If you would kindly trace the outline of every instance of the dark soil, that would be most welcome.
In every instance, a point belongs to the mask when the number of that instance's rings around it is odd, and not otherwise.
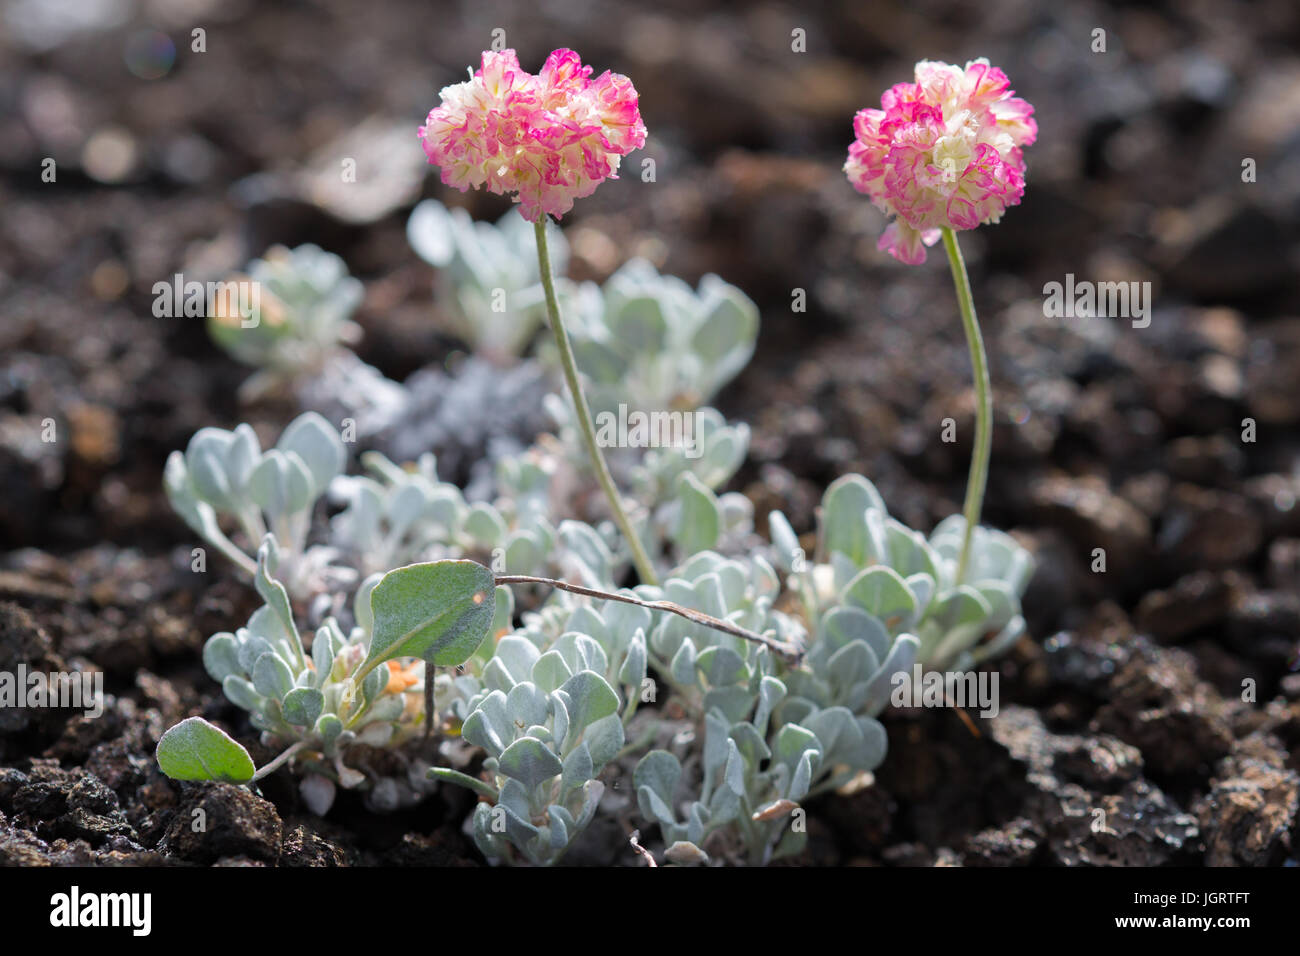
[[[224,564],[190,572],[191,536],[161,494],[162,462],[200,427],[251,420],[266,441],[288,420],[283,408],[240,409],[234,391],[248,372],[213,347],[198,320],[154,318],[152,286],[176,274],[219,277],[275,243],[315,242],[341,255],[366,285],[361,356],[395,379],[444,362],[455,347],[430,318],[431,271],[406,247],[405,217],[422,190],[489,219],[506,208],[495,196],[449,194],[424,172],[414,132],[443,85],[459,78],[500,26],[529,68],[559,45],[635,79],[658,178],[641,182],[639,156],[566,220],[577,277],[601,278],[634,253],[692,281],[716,271],[758,301],[764,320],[755,362],[718,399],[723,411],[755,428],[751,456],[735,483],[763,515],[778,506],[805,532],[825,484],[849,470],[870,476],[898,517],[923,530],[960,507],[972,429],[968,362],[943,254],[908,269],[874,250],[883,222],[840,174],[853,112],[908,75],[915,60],[990,57],[1038,109],[1026,197],[1000,224],[963,237],[992,363],[998,420],[985,521],[1015,532],[1038,553],[1039,571],[1024,600],[1030,635],[1000,662],[1002,711],[972,731],[951,711],[890,714],[890,753],[871,789],[814,803],[805,863],[889,865],[1275,865],[1300,862],[1295,836],[1300,790],[1300,261],[1300,10],[1291,0],[1215,4],[840,2],[809,10],[804,4],[588,3],[443,5],[338,1],[193,5],[195,23],[135,17],[33,50],[13,22],[0,36],[0,97],[8,128],[0,147],[0,669],[101,670],[108,699],[101,718],[50,710],[0,712],[0,864],[450,865],[482,862],[461,827],[474,798],[445,788],[420,807],[379,818],[345,794],[324,821],[307,812],[284,771],[260,790],[169,782],[152,760],[160,732],[187,714],[218,721],[263,760],[256,733],[201,669],[205,636],[243,622],[257,601]],[[1043,318],[1041,286],[1066,277],[1153,282],[1151,325]],[[570,862],[637,864],[626,837],[638,816],[621,777]],[[306,188],[312,169],[336,167],[340,154],[393,167],[359,213]],[[138,30],[164,31],[180,49],[167,76],[149,81],[127,71],[123,47]],[[348,137],[368,117],[410,126],[412,158],[368,155]],[[809,53],[790,52],[791,29],[806,29]],[[206,53],[190,52],[192,27],[206,28]],[[1108,53],[1091,52],[1095,27],[1107,29]],[[952,417],[960,440],[939,441],[943,419]],[[794,289],[807,291],[808,312],[791,312]],[[1242,182],[1242,159],[1256,160],[1257,182]],[[41,181],[44,158],[57,161],[57,182]],[[47,417],[59,438],[40,440]]]

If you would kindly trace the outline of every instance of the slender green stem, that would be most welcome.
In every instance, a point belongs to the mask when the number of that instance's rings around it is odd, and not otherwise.
[[[435,674],[433,664],[426,662],[426,668],[424,682],[425,727],[423,737],[425,741],[431,739],[436,716],[435,687]]]
[[[605,493],[615,521],[629,545],[632,559],[642,583],[657,586],[658,580],[652,564],[621,503],[618,492],[600,449],[597,439],[590,409],[582,390],[573,353],[563,321],[555,291],[546,236],[546,216],[541,216],[535,224],[540,276],[544,288],[547,307],[562,365],[581,431],[597,477]]]
[[[224,555],[233,562],[250,577],[255,578],[257,573],[256,561],[251,558],[236,545],[224,534],[218,530],[210,537],[205,538],[209,543],[216,547]]]
[[[641,734],[638,739],[624,746],[618,753],[617,757],[622,757],[642,751],[645,748],[654,740],[657,730],[656,726],[652,724],[645,729]]]
[[[272,773],[285,763],[306,746],[306,741],[298,741],[272,760],[256,771],[254,775],[250,780],[250,784],[264,778]]]
[[[943,228],[942,235],[952,274],[972,364],[977,403],[975,441],[972,456],[963,511],[966,525],[958,565],[956,582],[961,583],[965,576],[973,532],[979,521],[987,480],[992,440],[992,398],[987,360],[967,273],[956,235],[952,229]]]
[[[626,692],[628,699],[622,717],[622,722],[625,728],[629,725],[636,713],[640,702],[639,688],[634,685],[628,685]]]
[[[471,789],[495,803],[499,797],[499,791],[487,782],[449,768],[433,767],[428,770],[427,775],[429,779],[435,779],[444,780]]]

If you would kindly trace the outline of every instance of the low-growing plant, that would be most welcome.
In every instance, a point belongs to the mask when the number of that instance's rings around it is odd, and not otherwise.
[[[252,553],[268,530],[275,535],[282,553],[281,573],[291,594],[301,597],[322,593],[356,579],[354,573],[335,564],[337,549],[307,543],[317,503],[346,464],[346,451],[337,431],[316,413],[304,413],[286,428],[274,448],[263,451],[252,427],[243,423],[231,431],[204,427],[192,437],[185,452],[172,452],[166,463],[163,484],[171,506],[195,532],[252,577],[257,569]],[[223,523],[244,542],[242,547],[228,536]]]
[[[743,858],[758,866],[804,849],[809,800],[868,786],[888,747],[880,716],[916,662],[937,670],[972,668],[1006,650],[1025,632],[1020,602],[1035,561],[1012,536],[977,526],[987,474],[990,401],[984,352],[954,231],[997,219],[1024,191],[1021,147],[1034,139],[1031,111],[989,64],[917,64],[916,85],[887,94],[883,109],[859,113],[847,170],[853,184],[895,218],[880,244],[903,262],[921,262],[925,246],[945,238],[976,375],[977,430],[964,512],[941,521],[927,537],[892,518],[872,482],[853,474],[830,483],[819,507],[811,557],[782,513],[769,514],[770,545],[753,534],[753,506],[743,495],[719,493],[744,461],[750,433],[705,404],[752,356],[759,312],[744,294],[711,275],[695,290],[639,261],[626,264],[602,287],[556,285],[547,239],[547,216],[561,217],[646,140],[634,90],[625,76],[592,74],[571,51],[555,50],[537,76],[521,70],[513,51],[489,52],[468,82],[445,88],[420,135],[445,184],[514,195],[522,214],[488,226],[431,202],[417,207],[407,229],[416,251],[440,269],[439,303],[470,347],[501,362],[519,355],[545,315],[568,394],[549,401],[560,435],[499,461],[492,501],[469,501],[459,487],[439,479],[432,454],[405,468],[372,451],[361,456],[368,475],[346,476],[340,435],[319,416],[302,416],[264,453],[250,427],[203,430],[167,463],[167,495],[190,526],[249,573],[264,604],[241,629],[209,638],[203,663],[278,756],[258,769],[243,746],[197,716],[163,734],[157,761],[175,779],[253,783],[282,765],[293,768],[309,806],[323,814],[338,787],[363,789],[381,810],[414,799],[436,782],[467,787],[480,797],[466,827],[487,859],[544,865],[558,862],[596,815],[611,767],[642,753],[631,775],[638,812],[661,831],[671,863]],[[591,409],[692,414],[697,440],[625,445],[606,460]],[[304,642],[291,599],[324,596],[333,611]],[[640,707],[648,702],[679,716],[688,729],[644,754],[661,733]],[[328,544],[308,544],[317,502],[326,491],[342,510],[329,521]],[[437,733],[456,766],[426,766],[415,743]],[[269,361],[275,342],[249,339],[249,358]],[[614,528],[590,511],[599,484]],[[399,756],[378,770],[367,747]],[[637,584],[616,591],[630,562]],[[280,273],[276,303],[293,297]],[[357,583],[347,622],[342,595]],[[530,221],[536,266],[525,255]]]
[[[714,275],[705,275],[696,291],[678,277],[661,274],[645,259],[632,259],[611,275],[601,287],[585,282],[574,296],[569,329],[578,366],[588,380],[588,396],[595,411],[617,412],[620,405],[642,410],[691,411],[705,404],[751,360],[759,329],[759,311],[748,295]]]
[[[467,502],[459,488],[437,479],[435,456],[426,453],[411,469],[401,468],[377,452],[366,452],[360,457],[370,476],[338,476],[331,485],[331,499],[345,508],[331,520],[330,545],[366,574],[402,565],[448,557],[470,557],[492,565],[496,571],[523,574],[559,573],[593,586],[610,586],[619,564],[601,534],[589,525],[567,518],[553,525],[548,473],[528,456],[502,460],[499,487],[505,492],[493,502]]]
[[[805,659],[806,634],[799,622],[773,608],[781,587],[775,571],[760,558],[746,563],[705,551],[674,571],[661,589],[644,585],[618,596],[591,595],[590,605],[566,593],[525,619],[524,627],[499,640],[491,657],[476,664],[473,674],[452,678],[465,739],[488,750],[490,782],[438,767],[431,774],[475,789],[505,811],[480,804],[473,823],[476,842],[490,858],[508,858],[513,852],[533,862],[554,862],[591,817],[587,807],[607,751],[621,747],[651,667],[668,682],[675,699],[703,721],[705,738],[697,794],[679,819],[672,807],[681,768],[677,756],[657,750],[638,766],[635,782],[642,812],[660,824],[678,856],[704,858],[703,842],[720,829],[756,863],[799,851],[806,831],[792,822],[804,798],[846,784],[876,767],[885,755],[885,734],[874,717],[889,699],[888,640],[883,628],[866,636],[852,630],[863,623],[844,609],[830,616]],[[549,723],[560,708],[548,696],[582,673],[584,688],[597,688],[601,702],[595,759],[572,755],[584,737],[559,738]],[[531,759],[502,767],[499,758],[517,744]],[[692,613],[653,616],[651,610],[692,608]],[[542,823],[558,819],[563,827],[552,833]],[[542,715],[531,733],[525,716]],[[559,800],[560,814],[545,801]],[[570,759],[588,775],[569,768]]]
[[[641,812],[660,824],[666,842],[679,844],[678,851],[704,852],[703,843],[712,832],[725,828],[755,864],[799,851],[807,832],[792,817],[807,796],[844,783],[876,767],[885,755],[885,737],[868,693],[838,694],[844,680],[876,687],[889,680],[885,653],[877,661],[859,653],[840,654],[833,682],[818,679],[828,657],[862,636],[844,632],[832,621],[816,630],[774,608],[781,589],[776,572],[761,558],[738,561],[707,552],[692,557],[665,582],[665,596],[676,602],[686,601],[755,630],[774,634],[783,646],[807,650],[793,656],[665,619],[650,632],[649,649],[657,670],[670,676],[674,694],[703,717],[704,735],[696,794],[678,817],[674,796],[682,769],[675,754],[653,751],[638,766],[635,781]]]
[[[800,721],[784,721],[769,736],[773,704],[785,694],[781,680],[770,676],[763,679],[754,695],[754,709],[732,723],[719,710],[707,713],[700,764],[701,778],[695,796],[684,804],[680,818],[676,798],[683,773],[682,763],[671,751],[653,750],[638,764],[634,777],[639,809],[646,818],[659,824],[665,840],[680,855],[706,862],[708,855],[702,848],[712,834],[726,827],[744,848],[752,865],[759,865],[803,851],[807,837],[801,802],[858,774],[873,770],[885,757],[886,743],[884,728],[872,718],[854,718],[846,708],[836,707],[809,713]]]
[[[472,823],[475,842],[490,859],[509,859],[516,854],[534,863],[554,863],[591,819],[604,787],[596,777],[625,744],[625,727],[635,714],[648,673],[650,635],[677,622],[687,633],[712,632],[729,647],[752,648],[763,660],[774,648],[796,661],[802,652],[798,645],[783,643],[774,633],[754,631],[745,626],[758,618],[708,613],[699,605],[665,600],[654,587],[611,593],[551,580],[560,590],[554,602],[525,617],[524,627],[499,639],[490,657],[478,662],[473,674],[447,681],[448,696],[458,698],[451,706],[463,716],[462,738],[486,750],[485,780],[443,767],[429,771],[433,777],[472,788],[491,802],[477,806]],[[525,576],[497,576],[499,583],[539,583]],[[678,590],[670,579],[668,593]]]
[[[237,390],[241,401],[252,402],[269,395],[291,394],[301,409],[320,412],[336,419],[349,418],[358,437],[371,436],[399,417],[411,399],[404,388],[361,360],[350,347],[360,340],[362,328],[350,318],[364,297],[362,283],[350,276],[342,259],[308,243],[291,250],[277,245],[249,264],[246,274],[231,276],[226,282],[252,286],[249,308],[235,307],[229,297],[212,301],[207,326],[212,339],[234,358],[257,369]]]
[[[531,863],[544,864],[556,861],[593,818],[604,786],[596,777],[625,744],[619,696],[601,674],[608,662],[600,646],[592,639],[578,634],[542,655],[524,638],[502,638],[492,659],[493,669],[484,675],[487,683],[508,686],[485,691],[470,702],[470,711],[462,726],[462,738],[487,752],[484,768],[491,784],[442,767],[430,771],[436,778],[468,786],[492,802],[479,802],[472,817],[473,836],[481,851],[490,858],[502,858],[513,848]]]
[[[277,245],[249,264],[244,275],[233,276],[229,281],[257,283],[256,306],[246,315],[220,301],[214,303],[207,325],[212,339],[236,359],[259,370],[241,389],[248,398],[297,376],[318,373],[332,354],[359,340],[362,329],[350,319],[364,296],[361,283],[350,276],[343,260],[311,243],[291,249]]]
[[[474,352],[501,364],[519,360],[546,316],[545,294],[539,273],[532,225],[513,209],[494,224],[473,220],[463,208],[448,209],[436,200],[425,200],[415,207],[407,223],[408,240],[418,256],[440,271],[435,285],[436,299],[451,331]],[[562,236],[556,236],[551,246],[555,272],[563,274],[568,260],[568,246]]]
[[[859,476],[848,476],[829,487],[820,512],[817,558],[807,563],[784,517],[772,515],[776,554],[785,558],[800,617],[774,609],[782,588],[776,572],[761,558],[737,561],[705,550],[670,573],[662,589],[642,585],[633,592],[642,600],[692,608],[770,637],[772,644],[739,638],[675,615],[658,618],[614,606],[615,624],[606,621],[612,604],[576,605],[565,596],[532,615],[480,670],[483,681],[462,712],[470,718],[490,693],[510,694],[513,682],[538,681],[537,669],[557,665],[549,684],[572,673],[579,647],[583,666],[622,694],[619,711],[627,721],[636,708],[635,682],[647,665],[668,682],[676,700],[702,719],[705,739],[698,764],[691,761],[694,797],[677,804],[683,769],[677,754],[655,750],[639,763],[634,781],[642,814],[657,822],[680,858],[706,859],[705,842],[719,830],[755,864],[797,853],[804,846],[803,802],[828,790],[859,786],[886,756],[886,736],[878,720],[898,679],[911,679],[911,666],[919,659],[934,667],[969,667],[1006,649],[1024,630],[1017,602],[1034,564],[1027,552],[1006,535],[981,529],[967,573],[971,583],[953,581],[963,537],[959,519],[942,522],[929,541],[890,517],[875,487]],[[552,862],[569,842],[545,843],[555,855],[541,855],[541,832],[491,822],[490,809],[476,809],[475,836],[484,852],[498,858],[510,842],[525,859]],[[530,819],[545,817],[534,794]],[[450,772],[443,778],[472,785]],[[515,814],[522,807],[512,786]],[[555,644],[569,651],[549,656]]]
[[[204,665],[231,702],[248,712],[265,745],[285,749],[259,770],[238,742],[202,718],[189,718],[165,732],[156,756],[162,771],[174,779],[252,783],[287,763],[300,773],[303,797],[318,814],[327,811],[337,786],[383,792],[379,807],[389,808],[421,793],[413,772],[402,781],[357,769],[352,756],[358,748],[399,749],[418,734],[431,732],[438,695],[433,667],[461,667],[472,659],[490,633],[505,631],[514,602],[504,584],[546,584],[634,608],[608,626],[587,607],[574,616],[609,643],[617,642],[630,613],[647,622],[651,611],[666,611],[766,647],[777,645],[768,637],[689,608],[532,576],[497,575],[475,561],[449,560],[412,565],[368,578],[356,592],[353,626],[346,635],[334,618],[326,619],[305,647],[285,588],[274,576],[280,558],[274,536],[268,534],[259,550],[255,586],[265,603],[242,629],[213,635],[204,647]],[[474,834],[485,855],[498,856],[510,845],[534,864],[554,862],[591,819],[604,786],[595,778],[624,745],[624,722],[618,711],[645,679],[647,656],[643,625],[612,659],[598,639],[570,629],[542,650],[532,639],[537,630],[502,636],[473,676],[456,677],[450,711],[463,739],[484,749],[493,784],[447,768],[432,768],[427,776],[468,786],[494,801],[474,812]],[[627,689],[622,703],[610,680]]]
[[[1019,600],[1035,569],[1032,556],[1009,535],[981,527],[971,538],[971,551],[964,569],[959,567],[966,535],[963,516],[955,515],[937,525],[929,540],[888,515],[883,499],[867,478],[849,474],[828,487],[819,512],[816,552],[808,561],[788,521],[777,511],[769,519],[777,559],[791,575],[792,590],[801,598],[805,619],[814,621],[840,609],[856,609],[870,616],[870,627],[877,649],[905,639],[914,646],[909,655],[933,670],[967,669],[1009,648],[1025,630]],[[894,670],[908,670],[914,661],[905,657]]]
[[[462,665],[489,634],[496,612],[496,590],[490,571],[471,561],[446,561],[408,566],[366,580],[355,594],[354,625],[346,632],[332,616],[316,629],[308,650],[296,623],[287,590],[275,576],[280,558],[274,536],[269,534],[259,550],[255,586],[265,603],[242,628],[213,635],[204,646],[203,665],[232,703],[246,711],[266,746],[284,748],[278,757],[256,772],[243,747],[211,725],[192,717],[164,733],[158,748],[159,767],[173,779],[251,782],[289,761],[304,778],[301,787],[309,805],[319,814],[329,809],[335,786],[375,788],[380,779],[357,768],[352,756],[362,747],[396,748],[428,729],[426,668]],[[404,787],[423,783],[425,766],[420,766],[404,780],[386,779],[389,809]]]

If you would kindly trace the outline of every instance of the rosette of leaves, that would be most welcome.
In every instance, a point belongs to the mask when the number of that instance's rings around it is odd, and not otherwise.
[[[648,662],[647,635],[654,623],[654,614],[647,608],[611,600],[602,601],[576,597],[565,592],[558,592],[538,611],[523,614],[523,625],[511,637],[512,642],[522,637],[531,642],[541,656],[554,655],[549,664],[561,672],[572,669],[572,662],[582,660],[622,693],[626,702],[634,709],[639,692],[645,689]],[[485,668],[483,682],[490,689],[508,689],[499,667],[511,668],[503,661]],[[578,647],[587,648],[579,654]]]
[[[799,803],[808,797],[843,784],[878,765],[885,755],[884,729],[870,716],[856,713],[833,699],[792,698],[788,685],[810,678],[816,651],[796,667],[772,655],[767,648],[667,616],[650,630],[649,646],[656,668],[669,680],[675,694],[703,716],[703,746],[689,764],[699,775],[697,795],[682,805],[675,800],[683,765],[677,756],[665,751],[651,752],[639,765],[635,779],[641,812],[660,824],[671,858],[702,858],[703,846],[713,832],[725,829],[729,842],[741,846],[750,861],[759,864],[800,851],[805,839]],[[802,627],[796,621],[772,607],[780,588],[775,571],[760,559],[741,561],[706,552],[690,559],[664,584],[664,596],[793,644],[803,643]]]
[[[1020,601],[1037,567],[1032,554],[1011,535],[978,525],[973,531],[966,573],[955,589],[962,597],[950,597],[917,626],[922,659],[938,669],[949,667],[966,669],[1008,651],[1026,631]],[[954,581],[966,525],[963,515],[952,515],[940,522],[931,533],[930,544],[939,559],[942,582]]]
[[[795,620],[773,608],[781,586],[776,572],[762,557],[730,558],[708,551],[696,554],[670,573],[661,588],[639,586],[635,592],[645,600],[666,600],[729,621],[759,634],[771,633],[776,639],[791,645],[803,644],[804,630]],[[646,638],[651,663],[690,703],[703,711],[723,703],[723,698],[741,694],[729,688],[771,671],[770,655],[765,647],[673,615],[658,615]],[[740,702],[726,709],[739,714]]]
[[[423,454],[411,469],[401,468],[376,451],[362,453],[360,461],[369,475],[341,475],[332,480],[329,490],[331,502],[344,508],[330,520],[330,541],[366,574],[436,557],[462,556],[458,545],[470,511],[459,488],[438,480],[434,455]]]
[[[748,452],[751,434],[748,425],[741,423],[729,424],[721,413],[710,407],[701,407],[691,412],[694,441],[692,449],[679,445],[644,448],[636,465],[630,471],[630,483],[639,500],[651,502],[665,501],[672,496],[682,475],[690,474],[705,487],[715,491],[728,483],[743,463]]]
[[[475,352],[499,363],[516,361],[527,347],[545,316],[545,297],[540,281],[534,228],[514,209],[494,224],[473,220],[463,208],[448,209],[436,200],[425,200],[415,207],[407,223],[407,237],[416,254],[440,271],[434,291],[452,332]],[[553,271],[560,277],[567,267],[568,245],[557,228],[548,239]]]
[[[876,717],[889,702],[894,674],[909,672],[916,659],[920,641],[910,634],[892,636],[878,619],[860,607],[851,604],[829,608],[823,614],[802,667],[783,672],[782,677],[789,695],[782,701],[780,717],[796,723],[812,712],[829,707],[842,707],[856,716]]]
[[[171,452],[164,470],[164,487],[171,505],[191,529],[252,576],[257,564],[248,549],[256,548],[267,531],[275,535],[283,556],[280,573],[294,598],[310,596],[355,579],[355,573],[333,564],[338,552],[330,547],[306,545],[317,502],[345,466],[346,453],[338,432],[318,414],[306,412],[286,427],[274,449],[263,451],[252,427],[242,423],[232,431],[203,427],[191,439],[185,452]],[[243,548],[225,533],[223,524],[243,541]]]
[[[897,653],[897,669],[909,669],[913,659],[934,670],[967,669],[1008,649],[1025,630],[1019,600],[1034,571],[1033,557],[1008,534],[978,527],[972,539],[972,555],[962,581],[955,580],[965,520],[958,514],[941,522],[928,539],[889,516],[880,494],[866,478],[851,474],[838,479],[825,491],[819,516],[815,559],[807,560],[788,521],[778,511],[771,514],[770,525],[777,562],[792,574],[791,585],[802,597],[807,619],[817,621],[823,634],[836,634],[837,653],[849,642],[867,645],[851,652],[865,662],[883,662]],[[852,697],[876,702],[876,691],[858,690]],[[830,616],[832,609],[847,609],[852,613]],[[905,636],[913,648],[896,647]]]
[[[666,550],[665,541],[672,544],[672,553],[679,560],[704,551],[716,551],[731,554],[743,551],[753,532],[753,505],[745,495],[735,492],[718,495],[691,472],[682,472],[676,480],[676,494],[658,506],[653,519],[661,550]]]
[[[428,668],[457,666],[468,660],[488,634],[496,615],[496,590],[491,571],[470,561],[444,561],[409,566],[367,579],[358,590],[354,602],[355,626],[346,634],[332,617],[317,628],[308,652],[294,620],[287,591],[275,575],[279,550],[270,534],[259,550],[255,585],[265,603],[241,629],[213,635],[204,646],[203,663],[230,701],[246,711],[264,744],[287,749],[258,772],[239,743],[198,717],[184,721],[163,734],[156,756],[163,772],[175,779],[250,783],[288,761],[302,777],[303,796],[317,813],[325,813],[337,787],[373,789],[384,782],[356,768],[350,758],[355,747],[399,748],[425,728],[424,685]]]
[[[524,626],[479,651],[456,676],[439,677],[439,707],[462,719],[461,738],[487,751],[484,769],[494,782],[487,783],[452,770],[433,769],[432,776],[474,788],[497,806],[478,805],[472,823],[475,842],[492,859],[508,859],[515,853],[538,865],[554,863],[592,818],[604,787],[595,777],[624,743],[623,729],[636,710],[647,681],[646,634],[654,617],[649,609],[614,601],[587,601],[559,591],[541,610],[524,614]]]
[[[706,549],[734,553],[747,550],[753,527],[753,504],[741,493],[716,494],[737,472],[748,451],[751,430],[743,423],[729,424],[717,410],[708,407],[673,414],[690,417],[695,451],[679,445],[609,449],[608,461],[618,483],[630,485],[632,498],[643,507],[633,519],[651,554],[668,570],[681,560]],[[571,406],[558,395],[547,395],[546,406],[558,429],[561,453],[536,446],[529,453],[546,461],[549,472],[557,471],[561,459],[569,472],[590,475],[589,459],[573,424]],[[577,494],[566,510],[579,510]]]
[[[586,283],[572,296],[567,321],[577,364],[588,380],[588,398],[594,412],[617,410],[620,403],[643,411],[692,410],[704,405],[749,362],[754,350],[759,324],[758,308],[742,291],[714,275],[705,275],[696,291],[679,278],[663,275],[644,259],[632,259],[619,268],[599,289]]]
[[[659,823],[670,859],[703,862],[708,858],[704,848],[714,833],[723,831],[727,840],[743,849],[751,864],[760,865],[801,852],[806,842],[802,801],[877,767],[884,759],[887,742],[883,727],[871,717],[856,717],[840,706],[806,712],[799,722],[782,719],[776,710],[787,692],[781,679],[766,674],[743,685],[746,692],[727,695],[728,708],[713,706],[705,715],[704,743],[697,762],[701,776],[694,797],[678,803],[684,769],[677,755],[665,750],[650,751],[639,763],[634,774],[639,809],[645,817]]]
[[[240,389],[252,394],[279,380],[286,380],[321,369],[328,357],[360,339],[361,328],[350,319],[364,296],[361,282],[349,276],[344,260],[309,243],[292,249],[277,245],[249,264],[246,275],[230,277],[229,283],[255,282],[257,293],[252,314],[240,314],[227,303],[216,302],[208,321],[208,331],[214,341],[240,362],[263,370]]]
[[[438,480],[434,455],[426,454],[408,471],[374,451],[360,456],[369,476],[339,476],[330,487],[332,500],[346,507],[331,520],[331,541],[362,568],[371,571],[417,561],[446,557],[471,557],[490,564],[497,573],[538,575],[557,570],[593,587],[606,586],[614,574],[614,557],[596,530],[575,521],[561,521],[557,527],[551,523],[548,474],[524,458],[503,463],[504,493],[493,502],[467,503],[458,487]]]
[[[601,645],[590,636],[572,632],[543,654],[525,635],[502,637],[483,676],[485,688],[472,702],[462,728],[462,739],[485,750],[484,780],[447,768],[433,768],[429,773],[436,778],[471,788],[487,799],[476,806],[471,822],[474,841],[487,858],[508,861],[518,856],[539,866],[555,863],[594,816],[605,786],[596,777],[624,745],[624,729],[619,696],[603,675],[611,664]]]

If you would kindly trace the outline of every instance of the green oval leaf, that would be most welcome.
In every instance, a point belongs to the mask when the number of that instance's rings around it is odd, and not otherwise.
[[[582,733],[590,724],[617,711],[619,701],[616,693],[600,675],[592,671],[585,670],[577,673],[567,680],[557,693],[567,695],[566,708],[569,712],[571,733],[575,736]]]
[[[284,718],[291,724],[302,727],[313,727],[324,708],[324,695],[316,688],[298,687],[288,692],[283,699],[282,705]]]
[[[277,449],[285,453],[295,452],[304,464],[311,481],[312,491],[310,497],[317,497],[324,493],[332,479],[343,472],[346,462],[346,450],[337,431],[321,416],[314,412],[307,412],[294,420],[284,431],[277,444]]]
[[[855,567],[862,567],[867,563],[870,547],[866,516],[867,510],[877,510],[883,516],[887,514],[883,500],[872,483],[858,474],[841,476],[829,486],[823,497],[821,518],[825,549],[828,554],[838,552],[848,558]]]
[[[371,592],[370,601],[373,618],[373,632],[365,669],[395,657],[417,657],[436,666],[456,666],[467,660],[487,636],[494,614],[496,597],[494,576],[486,567],[469,560],[446,560],[407,566],[388,572]]]
[[[499,759],[499,773],[520,781],[530,792],[546,781],[562,773],[564,768],[558,757],[539,740],[526,736],[518,739],[505,750]]]
[[[156,759],[161,770],[170,778],[185,781],[213,780],[235,783],[248,783],[256,773],[254,763],[245,748],[217,727],[200,717],[191,717],[174,726],[164,733],[156,749]]]
[[[254,689],[263,696],[280,701],[294,686],[294,676],[288,665],[275,653],[268,652],[259,656],[254,665],[252,673]]]
[[[891,629],[907,628],[914,620],[917,609],[915,597],[901,576],[891,568],[881,565],[874,565],[859,573],[844,590],[843,597],[847,605],[859,607],[875,617]]]
[[[673,539],[684,555],[691,555],[711,549],[716,545],[721,527],[721,514],[716,496],[690,472],[683,472],[677,483],[677,498],[680,505],[680,512]]]

